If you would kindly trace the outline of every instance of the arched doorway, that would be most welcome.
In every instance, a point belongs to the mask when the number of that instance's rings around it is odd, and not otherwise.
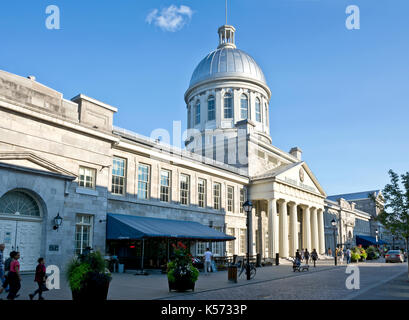
[[[21,271],[28,271],[35,270],[37,260],[41,252],[42,224],[42,207],[35,197],[31,195],[28,191],[20,190],[12,190],[3,195],[0,199],[0,243],[5,243],[6,247],[4,254],[5,258],[8,257],[10,252],[14,250],[20,252],[21,257],[20,259]]]

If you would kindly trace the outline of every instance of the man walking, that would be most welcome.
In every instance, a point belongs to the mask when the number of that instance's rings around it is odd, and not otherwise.
[[[317,249],[313,249],[312,254],[311,252],[311,257],[313,261],[314,265],[315,268],[316,266],[316,262],[318,258],[318,254],[316,250]]]
[[[308,265],[310,253],[309,253],[307,248],[306,247],[304,254],[305,264],[306,264]]]
[[[349,248],[347,248],[346,253],[347,264],[349,264],[351,261],[351,252]]]
[[[205,275],[207,275],[210,267],[211,267],[212,255],[212,253],[209,248],[207,248],[205,253],[204,254],[205,261],[204,262],[204,269]]]

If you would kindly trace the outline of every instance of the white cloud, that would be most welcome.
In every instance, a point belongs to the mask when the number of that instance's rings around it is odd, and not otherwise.
[[[182,5],[179,7],[172,5],[170,7],[164,8],[159,12],[159,9],[154,9],[150,12],[146,18],[146,23],[153,24],[159,27],[163,30],[173,32],[180,30],[184,25],[190,21],[193,14],[192,8]]]

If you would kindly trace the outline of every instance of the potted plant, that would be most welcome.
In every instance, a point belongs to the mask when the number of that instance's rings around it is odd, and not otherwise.
[[[359,249],[358,247],[354,247],[351,251],[351,261],[354,262],[359,262],[361,258],[361,254]]]
[[[72,293],[73,300],[83,301],[90,300],[106,300],[108,294],[109,284],[111,280],[111,275],[109,271],[106,267],[106,262],[99,251],[91,253],[88,251],[72,259],[67,268],[67,277]]]
[[[176,247],[173,243],[172,245],[174,248],[174,257],[173,261],[169,262],[167,266],[167,274],[169,287],[169,291],[173,290],[180,291],[185,291],[190,290],[194,291],[194,287],[199,275],[199,270],[193,266],[192,260],[192,256],[189,252],[186,246],[179,241]]]

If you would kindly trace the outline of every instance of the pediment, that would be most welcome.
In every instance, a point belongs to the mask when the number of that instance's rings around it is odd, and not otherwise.
[[[253,178],[275,178],[275,180],[280,181],[308,191],[320,194],[326,197],[326,193],[325,192],[314,175],[305,162],[296,163],[285,165],[266,172],[262,175]]]
[[[41,171],[49,173],[71,177],[75,179],[76,175],[71,172],[66,170],[43,158],[36,155],[36,154],[29,152],[5,152],[0,151],[0,163],[7,164],[12,166],[24,168]]]

